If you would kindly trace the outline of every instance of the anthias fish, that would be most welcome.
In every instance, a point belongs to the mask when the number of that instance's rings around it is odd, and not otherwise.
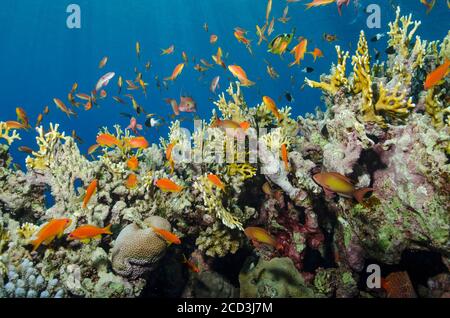
[[[63,234],[65,229],[69,227],[72,221],[68,218],[61,219],[53,219],[44,225],[37,234],[36,239],[31,242],[33,246],[33,251],[37,250],[41,244],[48,245],[56,238],[60,238]]]
[[[366,194],[375,190],[372,188],[366,188],[356,189],[352,181],[348,178],[338,173],[334,172],[325,172],[323,173],[318,173],[313,176],[314,181],[322,187],[328,193],[336,193],[341,196],[348,198],[354,198],[360,203],[362,203]]]
[[[131,148],[132,149],[144,149],[148,148],[149,144],[145,137],[133,137],[135,138],[128,139],[126,142],[127,146]]]
[[[209,181],[223,191],[225,190],[225,186],[218,176],[214,174],[208,174],[207,177]]]
[[[443,64],[438,67],[428,75],[425,82],[424,87],[427,90],[440,83],[449,73],[450,60],[447,59]]]
[[[178,245],[181,244],[181,241],[179,237],[173,233],[168,231],[154,226],[150,226],[155,233],[157,234],[169,243]]]
[[[185,188],[183,187],[178,185],[169,179],[163,178],[155,181],[155,184],[158,188],[164,192],[171,192],[175,193],[180,192]]]
[[[86,188],[86,193],[83,200],[82,208],[85,209],[93,195],[96,193],[98,185],[98,180],[96,179],[94,179],[89,185],[87,189]]]
[[[137,157],[135,156],[133,156],[127,160],[127,165],[128,169],[129,169],[133,171],[137,170],[139,166],[139,161]]]
[[[279,111],[274,100],[268,96],[263,96],[263,101],[266,107],[269,111],[273,113],[273,115],[278,119],[276,120],[280,121],[282,120],[282,116]]]
[[[245,236],[246,235],[253,243],[257,244],[260,243],[268,245],[278,249],[280,248],[280,246],[277,242],[265,229],[258,227],[248,227],[244,229]]]
[[[111,224],[109,224],[109,225],[103,228],[91,225],[83,225],[77,228],[69,234],[67,239],[70,240],[78,240],[84,243],[88,243],[91,239],[100,239],[102,235],[112,235],[111,228]]]

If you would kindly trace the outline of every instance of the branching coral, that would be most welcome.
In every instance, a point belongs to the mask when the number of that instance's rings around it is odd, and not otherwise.
[[[242,224],[236,216],[231,213],[223,206],[222,201],[222,193],[219,189],[215,188],[211,181],[205,175],[198,178],[198,179],[194,184],[194,188],[198,190],[201,194],[205,204],[209,212],[217,216],[217,218],[221,220],[223,224],[231,229],[238,229],[243,230]]]
[[[19,140],[21,139],[19,135],[16,130],[9,128],[6,122],[0,122],[0,139],[5,139],[10,146],[14,141],[15,140]]]
[[[64,133],[58,132],[59,124],[54,125],[50,122],[50,128],[48,132],[45,132],[43,126],[36,128],[39,135],[35,138],[40,149],[36,152],[33,152],[33,157],[27,157],[26,164],[28,169],[42,170],[46,170],[53,159],[54,153],[54,148],[60,140],[66,140],[71,137],[66,137]]]
[[[337,65],[332,68],[331,74],[329,77],[325,77],[321,82],[317,82],[310,80],[306,78],[305,81],[307,85],[313,88],[319,88],[324,91],[331,95],[335,95],[342,87],[346,88],[348,85],[348,80],[346,76],[346,63],[349,56],[349,52],[341,50],[340,46],[336,46],[337,56],[338,54],[338,60]]]
[[[391,92],[387,91],[383,84],[380,83],[379,88],[379,99],[375,105],[375,109],[378,113],[383,114],[395,119],[400,118],[404,118],[410,114],[409,110],[414,108],[415,106],[412,102],[412,97],[408,97],[407,91],[400,91],[402,85],[399,82],[397,85]]]

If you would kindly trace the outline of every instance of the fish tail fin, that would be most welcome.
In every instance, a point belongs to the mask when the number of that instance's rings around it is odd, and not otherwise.
[[[352,194],[358,203],[362,203],[364,200],[365,195],[370,192],[372,192],[376,189],[372,188],[362,188],[357,190]]]
[[[106,226],[103,230],[105,234],[107,234],[112,235],[113,233],[111,232],[111,228],[112,224],[110,224]]]

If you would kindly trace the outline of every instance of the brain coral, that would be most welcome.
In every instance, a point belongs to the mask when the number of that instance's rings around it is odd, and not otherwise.
[[[112,266],[114,271],[120,275],[132,279],[136,279],[144,276],[155,268],[159,260],[163,257],[168,244],[150,228],[141,228],[135,224],[130,224],[121,231],[115,242],[111,252]],[[171,231],[171,224],[166,220],[157,216],[152,216],[144,221],[144,223],[150,225],[169,231]]]

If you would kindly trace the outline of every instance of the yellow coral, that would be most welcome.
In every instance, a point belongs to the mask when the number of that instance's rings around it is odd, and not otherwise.
[[[313,88],[318,88],[322,90],[327,92],[332,95],[335,95],[341,87],[346,87],[348,84],[348,80],[346,76],[346,62],[349,56],[349,52],[343,51],[341,50],[340,46],[336,46],[336,49],[338,57],[338,61],[337,65],[333,68],[332,73],[330,78],[325,81],[318,82],[310,80],[305,77],[305,81],[307,85]]]
[[[250,179],[256,175],[257,168],[247,163],[233,163],[228,165],[227,170],[228,175],[232,176],[239,175],[240,175],[241,179],[244,180]]]
[[[401,118],[405,117],[409,114],[409,110],[416,106],[412,103],[412,98],[407,98],[407,91],[400,92],[401,84],[402,83],[398,83],[394,89],[390,92],[386,90],[382,83],[379,86],[379,99],[375,105],[375,109],[378,113],[382,113],[387,115],[393,118]]]
[[[8,123],[2,122],[0,122],[0,139],[3,139],[7,141],[10,146],[14,141],[15,140],[21,140],[20,136],[19,135],[16,130],[10,129],[7,124]]]
[[[222,202],[222,192],[214,187],[212,183],[208,179],[207,175],[202,175],[194,184],[194,188],[200,192],[203,198],[206,207],[209,212],[216,214],[217,218],[221,220],[223,224],[231,229],[237,228],[243,230],[242,224],[239,219],[226,210]]]
[[[361,111],[363,114],[363,120],[366,122],[375,122],[382,126],[385,126],[383,118],[375,113],[375,109],[373,103],[373,94],[370,64],[370,56],[369,56],[367,40],[363,31],[361,31],[357,50],[355,54],[352,58],[352,61],[354,72],[352,89],[355,94],[362,93],[362,98]]]
[[[435,94],[434,89],[435,88],[431,88],[427,93],[425,100],[425,112],[431,117],[433,126],[438,129],[450,124],[448,120],[450,113],[450,106],[445,107],[441,101],[441,94]]]
[[[409,46],[413,37],[421,23],[420,21],[412,21],[412,13],[408,16],[400,16],[401,11],[399,6],[397,7],[396,14],[396,18],[394,21],[389,23],[390,30],[388,33],[389,37],[388,44],[396,49],[397,53],[401,54],[406,59],[409,55]],[[409,27],[413,24],[413,28],[409,31]]]
[[[39,227],[31,223],[27,223],[29,222],[22,224],[20,228],[16,231],[18,235],[26,240],[29,240],[33,235],[39,228]]]
[[[223,92],[219,97],[219,100],[214,103],[218,108],[222,114],[223,118],[232,120],[237,122],[241,122],[245,121],[249,119],[248,112],[247,114],[248,109],[241,91],[239,82],[235,82],[236,88],[235,92],[232,82],[227,90],[227,94],[231,96],[232,100],[227,101]]]
[[[59,124],[54,125],[50,122],[50,128],[49,132],[45,133],[42,125],[36,129],[39,135],[35,138],[39,147],[39,151],[31,153],[34,157],[28,156],[26,159],[26,164],[28,169],[46,170],[48,167],[53,155],[53,151],[55,147],[61,140],[68,141],[72,137],[66,137],[64,133],[58,132]]]

